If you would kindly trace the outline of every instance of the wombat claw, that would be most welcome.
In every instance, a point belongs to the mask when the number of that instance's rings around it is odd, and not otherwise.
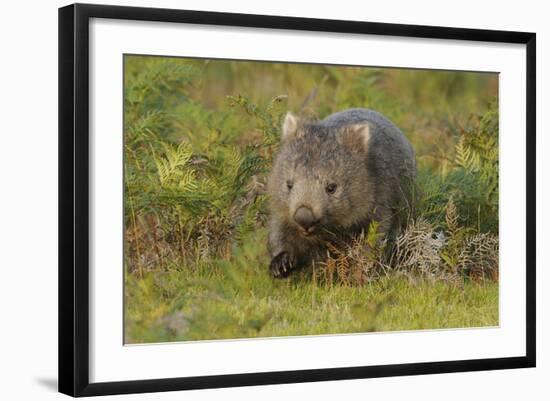
[[[284,278],[288,276],[295,267],[295,261],[293,257],[287,252],[282,252],[275,256],[272,260],[269,268],[274,278]]]

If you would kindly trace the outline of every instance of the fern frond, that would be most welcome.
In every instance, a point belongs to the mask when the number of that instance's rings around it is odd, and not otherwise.
[[[452,197],[448,201],[446,208],[445,219],[449,233],[452,237],[455,236],[459,229],[459,217],[458,212]]]

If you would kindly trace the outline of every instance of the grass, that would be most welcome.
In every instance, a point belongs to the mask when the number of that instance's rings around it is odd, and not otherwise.
[[[125,343],[178,341],[493,326],[498,325],[498,85],[496,74],[263,63],[129,56],[125,57]],[[416,150],[419,173],[417,185],[418,201],[408,228],[396,241],[398,249],[387,263],[386,253],[375,249],[367,256],[359,244],[332,255],[326,263],[305,269],[285,280],[274,280],[268,273],[269,258],[266,249],[268,215],[265,179],[278,146],[281,118],[288,109],[307,118],[319,118],[349,107],[373,108],[385,114],[403,130]]]
[[[498,282],[481,283],[468,282],[458,286],[440,280],[434,281],[393,276],[383,277],[365,286],[323,285],[313,278],[311,272],[303,272],[288,280],[273,280],[266,272],[268,258],[264,249],[265,229],[259,237],[250,237],[237,249],[230,260],[199,264],[194,271],[180,267],[160,272],[149,272],[142,278],[127,274],[126,285],[126,343],[133,343],[217,339],[325,334],[493,326],[498,325]]]

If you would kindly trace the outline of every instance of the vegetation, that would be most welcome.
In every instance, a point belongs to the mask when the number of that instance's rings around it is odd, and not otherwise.
[[[222,338],[255,337],[498,325],[498,127],[497,78],[494,74],[203,60],[156,57],[125,56],[125,309],[126,341],[131,343]],[[406,230],[393,242],[380,241],[374,226],[345,249],[331,248],[327,262],[305,270],[285,281],[272,280],[267,271],[269,260],[265,247],[267,211],[265,179],[278,145],[281,118],[288,109],[308,118],[319,118],[349,107],[368,107],[384,113],[406,133],[417,153],[419,171],[417,201]]]

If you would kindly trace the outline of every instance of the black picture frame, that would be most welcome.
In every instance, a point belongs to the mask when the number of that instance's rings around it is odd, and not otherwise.
[[[535,197],[536,33],[439,27],[257,15],[98,5],[74,4],[59,9],[59,342],[59,391],[72,396],[83,396],[196,389],[334,380],[534,367],[536,362],[535,271],[536,217]],[[88,147],[89,131],[89,82],[89,22],[91,18],[152,21],[292,30],[313,31],[492,42],[524,44],[526,48],[526,143],[527,157],[526,274],[526,352],[524,356],[516,357],[386,365],[222,375],[95,383],[89,381],[89,190],[89,151]]]

